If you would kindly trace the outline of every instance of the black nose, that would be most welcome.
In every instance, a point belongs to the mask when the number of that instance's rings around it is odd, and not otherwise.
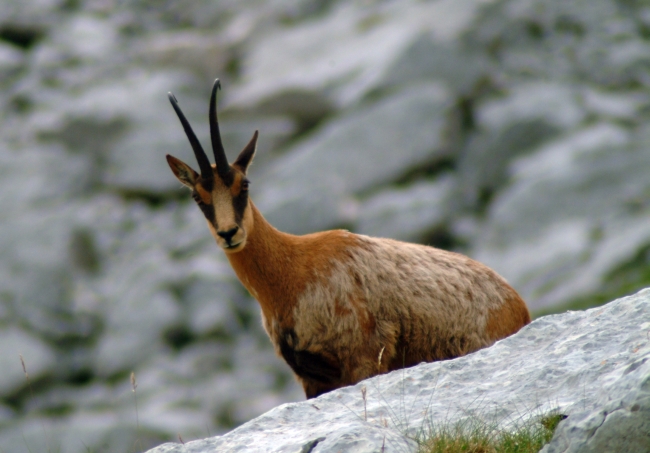
[[[236,226],[231,229],[227,231],[223,232],[217,232],[217,234],[221,237],[229,244],[230,244],[232,238],[237,232],[239,228],[240,227]]]

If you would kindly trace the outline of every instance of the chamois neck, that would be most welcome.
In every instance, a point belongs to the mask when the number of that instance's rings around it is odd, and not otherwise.
[[[286,311],[290,305],[291,300],[278,300],[278,294],[295,294],[295,281],[292,276],[298,254],[295,245],[297,237],[277,230],[266,220],[251,201],[249,207],[253,220],[252,225],[247,232],[246,246],[239,252],[226,254],[230,263],[241,282],[258,301],[266,318],[289,315]]]
[[[296,238],[296,236],[279,231],[268,222],[257,208],[251,200],[249,204],[253,220],[252,226],[247,233],[247,238],[246,245],[240,253],[232,254],[235,256],[244,254],[255,255],[263,253],[267,259],[290,253],[292,248],[290,245]],[[263,256],[256,256],[256,258],[264,259]]]

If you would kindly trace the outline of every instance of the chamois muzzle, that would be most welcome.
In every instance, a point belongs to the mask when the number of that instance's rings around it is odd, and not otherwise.
[[[221,237],[227,242],[228,246],[232,246],[232,239],[234,235],[238,232],[239,228],[240,227],[236,226],[227,231],[223,231],[217,232],[217,235]]]

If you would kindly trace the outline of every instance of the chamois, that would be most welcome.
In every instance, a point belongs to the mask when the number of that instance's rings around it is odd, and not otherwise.
[[[463,255],[427,246],[355,234],[340,229],[298,236],[280,232],[267,222],[249,197],[249,183],[246,174],[256,150],[258,130],[233,163],[229,165],[221,140],[216,109],[216,97],[220,84],[217,78],[210,93],[209,118],[211,141],[216,163],[212,166],[172,93],[169,99],[184,129],[198,162],[200,174],[172,155],[166,156],[170,168],[181,183],[191,189],[193,197],[205,216],[212,236],[223,250],[240,281],[261,305],[262,323],[278,354],[289,364],[309,399],[369,377],[420,363],[454,358],[478,350],[514,333],[531,320],[525,303],[514,289],[493,270]]]

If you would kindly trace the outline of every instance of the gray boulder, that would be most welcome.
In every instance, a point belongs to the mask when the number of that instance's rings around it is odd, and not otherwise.
[[[373,378],[305,402],[285,404],[274,409],[225,435],[181,444],[166,443],[148,453],[202,453],[222,451],[310,452],[335,452],[417,451],[418,439],[426,435],[428,427],[478,418],[505,428],[524,418],[556,411],[569,416],[558,427],[553,439],[544,449],[545,453],[557,452],[650,451],[650,303],[650,288],[636,294],[584,312],[569,312],[538,319],[518,333],[488,348],[455,360],[427,364]]]
[[[391,237],[396,239],[417,242],[426,233],[441,227],[446,219],[448,208],[448,203],[454,184],[453,176],[447,175],[432,181],[420,181],[403,190],[384,190],[366,200],[359,209],[357,229],[359,233],[380,237]]]
[[[647,151],[649,133],[646,127],[634,134],[624,128],[607,123],[597,123],[562,136],[510,164],[513,183],[495,197],[475,246],[470,255],[494,268],[508,279],[531,304],[530,309],[536,310],[589,294],[597,294],[597,288],[616,267],[630,261],[630,257],[649,243],[650,237],[647,227],[647,213],[635,205],[645,203],[648,187],[647,174],[650,163]]]
[[[374,4],[359,4],[352,2],[339,2],[329,13],[318,20],[310,21],[290,27],[279,27],[269,30],[263,40],[251,42],[243,63],[245,70],[243,81],[231,101],[238,106],[252,108],[257,105],[281,105],[288,101],[293,115],[315,116],[320,109],[314,109],[314,104],[320,105],[351,106],[375,88],[391,82],[389,71],[394,69],[404,52],[425,34],[433,40],[445,43],[452,40],[465,31],[479,10],[480,2],[473,0],[446,0],[437,2],[381,2]]]
[[[412,168],[449,157],[450,153],[444,138],[446,108],[450,101],[445,90],[439,84],[431,83],[404,89],[375,103],[329,122],[309,138],[299,143],[271,165],[269,170],[260,178],[263,188],[255,200],[269,221],[280,230],[296,233],[306,233],[345,224],[355,219],[355,211],[348,207],[354,203],[353,194],[371,190],[401,177]]]

